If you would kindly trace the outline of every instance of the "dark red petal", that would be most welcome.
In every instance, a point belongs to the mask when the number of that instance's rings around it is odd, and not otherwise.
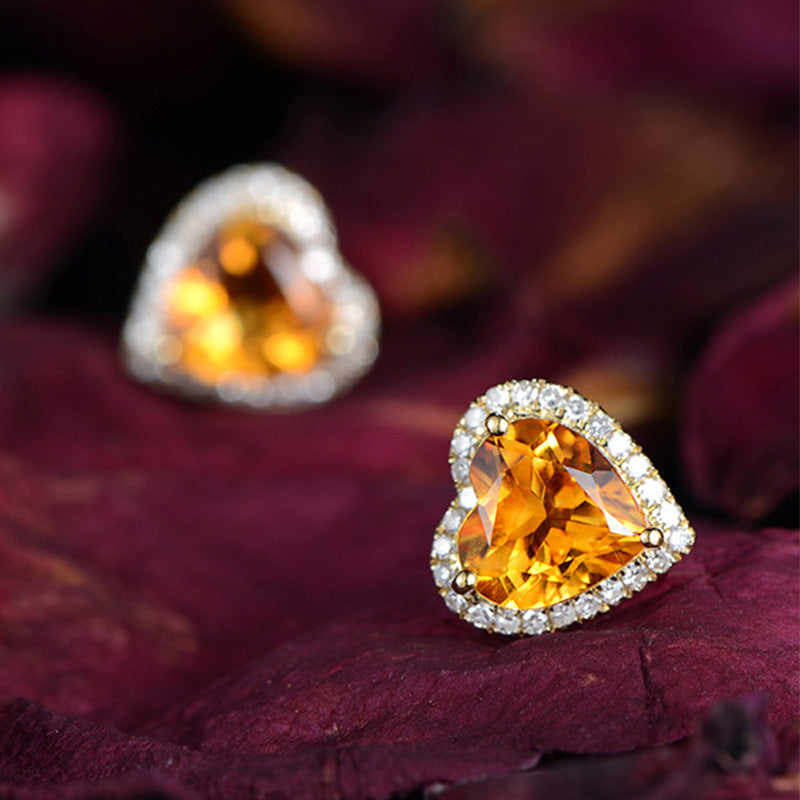
[[[740,517],[756,520],[768,514],[797,489],[796,478],[800,466],[798,409],[800,405],[800,390],[797,367],[800,350],[800,314],[797,282],[791,281],[768,295],[750,309],[731,318],[707,348],[690,378],[684,404],[682,445],[691,486],[700,501]]]
[[[90,218],[106,189],[119,135],[116,121],[108,107],[99,97],[76,85],[62,79],[38,77],[7,77],[0,81],[0,305],[10,305],[45,282],[47,275]]]
[[[427,535],[390,514],[382,527],[384,539],[379,561],[354,548],[353,537],[343,528],[340,559],[329,564],[330,571],[347,570],[346,558],[384,578],[400,568],[404,581],[382,592],[360,576],[362,611],[334,587],[323,603],[338,610],[338,619],[317,625],[329,608],[308,608],[286,640],[142,729],[136,738],[87,723],[47,722],[47,712],[9,706],[2,736],[0,770],[12,783],[46,785],[121,777],[136,763],[186,782],[208,796],[228,785],[225,797],[261,788],[323,798],[327,781],[346,797],[387,796],[435,781],[457,781],[533,765],[541,752],[618,753],[636,747],[669,743],[692,734],[716,702],[759,690],[768,698],[767,721],[781,735],[793,727],[798,698],[795,676],[797,638],[796,533],[769,529],[759,535],[701,525],[695,552],[655,584],[612,613],[568,632],[510,641],[476,631],[450,614],[436,597],[426,571]],[[207,616],[215,602],[215,586],[173,572],[175,601],[199,604]],[[279,551],[251,540],[249,563],[240,562],[242,580],[265,567]],[[391,557],[403,534],[418,548],[416,566]],[[229,591],[224,612],[230,625],[246,609]],[[278,597],[267,592],[263,600],[285,614]],[[57,739],[44,734],[53,725],[63,732]],[[183,553],[199,543],[187,539]]]
[[[414,785],[415,776],[430,770],[430,760],[438,757],[443,775],[452,767],[449,751],[443,747],[434,752],[402,743],[390,749],[365,747],[325,748],[316,755],[309,752],[274,756],[216,758],[165,742],[125,736],[113,730],[64,718],[32,704],[9,703],[0,710],[0,758],[9,755],[29,767],[28,789],[18,789],[6,783],[3,796],[17,800],[81,800],[87,796],[111,800],[154,796],[183,800],[212,796],[235,799],[253,795],[270,798],[343,796],[354,799],[386,796],[384,787],[370,779],[380,759],[385,771],[396,770],[394,784]],[[426,797],[450,800],[496,798],[527,800],[557,796],[569,800],[590,796],[612,800],[620,796],[682,800],[695,796],[699,786],[708,800],[761,800],[786,796],[792,785],[791,767],[775,750],[775,741],[763,718],[764,696],[755,696],[717,706],[705,722],[703,731],[680,743],[615,755],[551,758],[538,769],[534,763],[517,765],[523,769],[493,775],[485,766],[486,754],[477,747],[472,763],[461,768],[464,781],[428,780]],[[68,777],[91,772],[93,777],[55,783],[47,778],[59,769],[69,751],[96,755],[95,768],[70,765]],[[48,761],[42,765],[39,753],[46,752]]]
[[[6,77],[0,81],[0,305],[9,305],[42,284],[58,259],[74,240],[91,216],[106,189],[119,135],[116,121],[107,105],[97,96],[74,84],[58,78],[32,77]]]
[[[754,696],[739,702],[730,702],[715,708],[704,725],[704,731],[676,745],[640,749],[620,755],[577,758],[556,758],[537,770],[513,773],[430,792],[430,797],[445,800],[490,800],[501,797],[507,800],[549,800],[554,797],[564,800],[583,800],[588,796],[601,800],[613,800],[620,797],[653,798],[660,800],[681,800],[701,796],[710,800],[757,800],[785,796],[779,789],[778,781],[791,781],[791,774],[782,773],[774,751],[774,739],[763,718],[764,697]]]
[[[315,111],[299,118],[284,159],[316,184],[331,205],[346,254],[377,288],[388,317],[418,318],[434,309],[461,307],[470,299],[480,301],[469,322],[480,330],[511,317],[530,336],[575,347],[599,336],[605,350],[622,340],[654,341],[677,350],[696,326],[792,271],[794,265],[793,188],[786,175],[794,174],[794,141],[755,128],[745,119],[679,106],[670,109],[640,104],[566,104],[546,93],[530,95],[514,90],[472,89],[397,101],[371,126],[359,117]],[[720,258],[726,263],[728,280],[717,281]],[[587,129],[591,130],[591,147],[586,146]]]
[[[3,463],[0,536],[7,558],[2,597],[7,654],[0,662],[0,683],[5,694],[24,694],[63,710],[127,726],[145,720],[245,659],[259,656],[307,629],[320,632],[302,646],[347,654],[335,627],[358,615],[342,635],[365,648],[401,595],[414,638],[429,629],[434,611],[457,639],[476,635],[439,606],[428,575],[427,558],[432,532],[453,492],[444,460],[452,427],[490,360],[444,368],[441,363],[401,394],[395,387],[407,373],[406,342],[388,342],[383,361],[356,393],[323,410],[287,417],[248,415],[220,409],[188,407],[130,383],[115,364],[115,354],[104,340],[71,327],[8,322],[0,331],[4,365],[0,377],[0,442],[9,456]],[[700,582],[700,588],[668,595],[669,603],[646,606],[656,617],[657,638],[679,626],[670,650],[679,662],[722,661],[705,679],[719,698],[736,682],[719,668],[760,675],[750,656],[719,655],[718,647],[740,641],[758,608],[775,607],[791,594],[791,580],[759,584],[786,556],[768,555],[780,538],[767,536],[762,549],[747,549],[740,533],[729,542],[720,534],[700,561],[694,556],[675,573]],[[568,646],[594,631],[591,625],[572,635],[506,645],[510,653],[538,647],[570,650],[553,663],[582,663]],[[614,636],[636,673],[640,636],[625,623],[638,607],[635,601],[612,615],[624,628]],[[678,708],[697,701],[691,681],[675,683],[664,678]],[[688,647],[696,632],[684,630],[697,613],[714,644]],[[753,592],[764,599],[723,607],[716,600],[717,590],[733,597]],[[626,727],[632,747],[651,734],[634,723]],[[672,573],[649,590],[657,598],[678,580]],[[686,713],[676,729],[660,729],[660,737],[684,735]],[[691,572],[715,558],[710,578]],[[730,580],[730,587],[708,590],[705,580]],[[781,680],[782,670],[764,669],[764,680]],[[775,633],[792,638],[777,617]],[[721,642],[717,636],[728,624],[734,627]],[[423,346],[415,369],[427,363]],[[569,748],[568,729],[558,735]],[[562,746],[559,737],[542,745]]]
[[[330,203],[346,254],[376,287],[388,315],[409,317],[479,297],[485,305],[479,314],[483,323],[486,301],[520,290],[513,272],[528,272],[563,233],[565,228],[596,199],[598,186],[610,180],[619,156],[613,137],[620,131],[610,117],[596,115],[593,109],[572,109],[543,96],[532,99],[512,90],[491,88],[453,91],[431,97],[414,95],[391,106],[373,125],[317,109],[295,122],[297,132],[284,159],[313,181]],[[581,146],[587,123],[592,125],[594,145],[591,150]]]
[[[648,3],[581,3],[566,9],[545,4],[500,4],[483,14],[474,26],[476,45],[489,64],[537,85],[547,82],[578,93],[643,86],[647,89],[666,86],[686,92],[729,94],[739,98],[750,93],[757,95],[793,93],[796,82],[796,43],[791,33],[798,27],[797,4],[784,0],[772,3],[767,11],[744,0],[702,0],[656,0]]]
[[[764,530],[758,545],[744,532],[702,526],[695,552],[651,587],[609,615],[564,634],[506,641],[473,630],[444,609],[417,570],[406,573],[402,604],[371,592],[369,605],[382,607],[380,612],[364,610],[349,621],[342,618],[310,636],[301,636],[208,690],[151,727],[158,735],[212,752],[230,753],[232,740],[238,752],[283,751],[326,740],[382,744],[405,740],[444,742],[470,749],[479,737],[488,753],[497,748],[533,755],[535,751],[617,752],[645,744],[660,744],[685,737],[713,703],[758,689],[771,695],[770,721],[780,727],[790,726],[797,693],[792,674],[797,588],[791,578],[792,566],[778,564],[798,551],[794,532]],[[288,726],[299,707],[307,711],[302,725]]]

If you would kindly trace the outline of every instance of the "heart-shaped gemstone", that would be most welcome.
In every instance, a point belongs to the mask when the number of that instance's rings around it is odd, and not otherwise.
[[[168,347],[173,347],[172,364],[201,381],[213,382],[226,375],[267,376],[282,372],[301,374],[310,371],[331,355],[330,338],[333,313],[332,303],[319,286],[309,279],[301,270],[299,249],[284,233],[251,214],[228,219],[215,231],[198,259],[175,276],[165,288],[167,319],[164,335]]]
[[[505,434],[490,436],[477,449],[470,468],[470,479],[478,504],[468,513],[458,532],[458,551],[462,567],[476,575],[475,591],[495,604],[520,609],[541,608],[572,597],[591,588],[619,570],[645,549],[640,537],[647,526],[644,515],[628,487],[599,449],[578,433],[558,422],[540,419],[523,419],[510,423]]]

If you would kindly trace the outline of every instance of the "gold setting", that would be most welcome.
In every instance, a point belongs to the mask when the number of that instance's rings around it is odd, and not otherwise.
[[[505,417],[499,414],[493,413],[487,416],[486,421],[486,430],[490,436],[503,436],[508,430],[509,424]]]
[[[453,591],[462,595],[467,593],[474,589],[476,584],[476,579],[475,574],[467,570],[461,570],[454,578],[452,584]]]
[[[644,546],[649,548],[658,547],[663,544],[664,538],[662,531],[659,528],[651,527],[646,529],[641,533],[640,538],[641,541]]]
[[[666,485],[641,450],[616,422],[597,405],[570,388],[538,380],[509,382],[493,387],[471,405],[456,427],[450,449],[450,463],[456,490],[456,497],[436,530],[431,557],[431,566],[440,594],[449,608],[474,626],[500,633],[532,635],[565,627],[603,613],[639,591],[688,553],[694,541],[694,533]],[[541,607],[521,609],[492,602],[472,589],[462,592],[456,590],[466,585],[462,573],[475,574],[462,563],[458,537],[465,520],[475,509],[476,494],[470,476],[476,455],[487,440],[506,433],[515,422],[528,419],[547,420],[558,423],[581,436],[606,459],[623,485],[630,491],[644,523],[635,535],[640,551],[624,565],[587,589],[571,597]]]

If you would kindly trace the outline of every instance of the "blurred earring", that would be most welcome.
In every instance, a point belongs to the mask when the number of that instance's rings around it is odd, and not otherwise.
[[[192,399],[211,400],[252,408],[281,411],[322,403],[351,386],[370,368],[378,353],[379,315],[377,300],[369,284],[342,260],[328,211],[316,190],[298,176],[275,164],[237,166],[202,183],[180,203],[150,246],[123,331],[123,359],[130,373],[141,381]]]

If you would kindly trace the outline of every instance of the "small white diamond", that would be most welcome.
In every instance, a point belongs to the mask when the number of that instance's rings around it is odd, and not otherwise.
[[[471,406],[464,416],[464,424],[471,430],[476,430],[481,429],[484,425],[486,415],[486,411],[479,406]]]
[[[599,411],[591,417],[586,427],[587,432],[591,438],[597,441],[603,442],[610,436],[613,431],[613,421],[609,416]]]
[[[445,593],[444,598],[445,603],[450,610],[458,614],[460,614],[466,609],[467,603],[466,599],[462,596],[451,590],[450,590]]]
[[[588,403],[580,395],[572,395],[567,400],[565,408],[565,417],[578,422],[583,420],[587,414],[589,409]]]
[[[315,282],[320,283],[330,280],[341,268],[341,265],[333,254],[323,248],[316,248],[307,252],[300,258],[300,265],[306,276]]]
[[[623,464],[622,468],[626,475],[633,481],[638,480],[646,475],[650,470],[651,465],[649,460],[642,454],[635,454],[628,458],[626,462]]]
[[[547,384],[541,389],[539,399],[540,405],[544,408],[552,411],[556,411],[560,410],[563,404],[565,389],[557,385]]]
[[[520,632],[522,623],[518,615],[506,613],[499,611],[495,615],[493,629],[497,632],[508,635],[518,634]]]
[[[454,562],[440,562],[435,565],[433,569],[434,581],[439,588],[449,587],[456,573],[456,568]]]
[[[508,404],[510,399],[508,389],[502,386],[496,386],[488,390],[486,394],[486,401],[489,408],[495,411],[503,410]]]
[[[694,534],[690,528],[676,527],[668,531],[667,536],[667,542],[669,546],[673,551],[681,553],[686,553],[692,546],[694,542]]]
[[[466,487],[461,489],[458,495],[458,503],[464,508],[470,509],[474,508],[477,503],[477,497],[475,491],[470,487]]]
[[[437,558],[442,558],[451,554],[455,547],[455,543],[452,537],[443,535],[439,535],[434,538],[432,549],[433,555]]]
[[[630,564],[619,574],[625,585],[636,591],[640,590],[647,584],[649,577],[647,570],[640,564]]]
[[[451,472],[454,479],[457,483],[462,483],[466,482],[469,476],[470,468],[470,462],[464,458],[459,458],[454,461],[451,468]]]
[[[649,567],[652,571],[660,574],[667,571],[672,564],[674,559],[668,551],[661,549],[655,549],[646,552],[645,557]]]
[[[554,626],[559,628],[568,626],[577,620],[577,615],[574,607],[568,603],[562,603],[554,606],[549,609],[549,615],[551,622]]]
[[[453,452],[458,456],[467,456],[471,450],[473,439],[465,433],[461,432],[454,436],[452,443]]]
[[[466,618],[474,625],[481,628],[487,628],[491,626],[493,616],[488,608],[483,605],[473,605],[465,614]]]
[[[629,436],[623,432],[617,430],[609,439],[607,445],[607,449],[610,455],[616,459],[621,459],[627,455],[631,450],[633,446],[633,442]]]
[[[603,601],[608,605],[615,605],[625,598],[625,587],[615,576],[608,579],[599,586],[597,590]]]
[[[544,612],[540,610],[528,610],[522,613],[522,628],[524,633],[531,635],[537,635],[542,633],[548,629],[548,623],[547,618]]]
[[[597,597],[592,594],[585,594],[578,597],[574,602],[575,609],[578,615],[582,619],[588,619],[595,616],[602,608],[601,602]]]
[[[522,408],[527,408],[533,403],[535,396],[536,388],[536,384],[529,381],[521,381],[514,385],[511,390],[511,399],[516,406]]]
[[[655,478],[651,478],[642,482],[638,489],[639,496],[643,502],[649,505],[653,505],[661,501],[665,494],[665,486],[661,480]]]
[[[464,519],[465,515],[462,510],[455,508],[449,508],[447,512],[444,515],[442,521],[442,525],[445,531],[452,533],[456,531],[460,526]]]
[[[677,526],[681,520],[681,511],[678,505],[670,500],[661,505],[657,513],[657,517],[664,528],[671,528]]]

